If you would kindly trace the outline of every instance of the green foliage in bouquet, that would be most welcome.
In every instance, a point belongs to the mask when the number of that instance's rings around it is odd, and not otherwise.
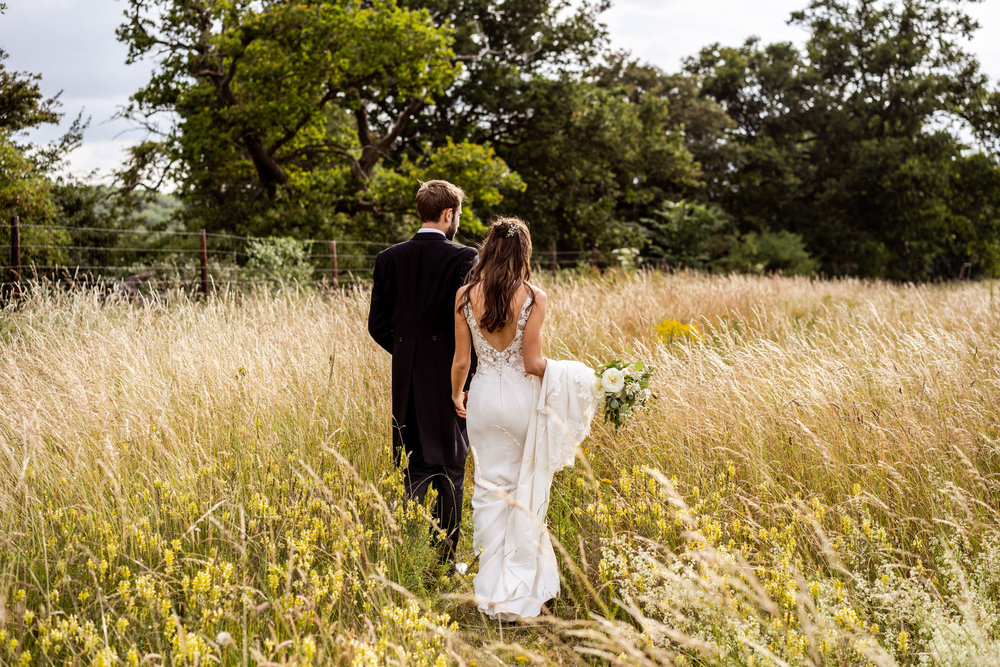
[[[651,395],[649,383],[654,367],[637,360],[634,364],[615,360],[602,365],[595,372],[596,378],[595,389],[599,396],[603,396],[604,402],[603,411],[605,421],[613,423],[617,431],[622,425],[625,419],[634,414],[636,408],[644,406]]]

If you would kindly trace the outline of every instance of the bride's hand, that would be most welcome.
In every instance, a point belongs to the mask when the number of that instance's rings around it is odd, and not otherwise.
[[[455,410],[459,418],[466,418],[466,413],[467,391],[452,397]]]

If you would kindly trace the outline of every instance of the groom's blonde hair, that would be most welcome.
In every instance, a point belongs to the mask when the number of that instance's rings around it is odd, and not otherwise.
[[[423,183],[416,194],[416,208],[422,222],[437,222],[445,210],[458,208],[466,199],[465,192],[457,186],[444,180],[432,180]]]

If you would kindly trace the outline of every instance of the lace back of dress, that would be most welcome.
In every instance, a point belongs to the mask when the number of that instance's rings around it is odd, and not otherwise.
[[[505,349],[499,351],[487,341],[480,328],[471,308],[471,303],[467,303],[464,308],[464,315],[472,333],[473,343],[478,359],[476,377],[484,378],[500,378],[507,374],[512,372],[519,376],[526,376],[523,363],[523,332],[533,304],[533,295],[530,291],[522,306],[516,325],[515,336]]]

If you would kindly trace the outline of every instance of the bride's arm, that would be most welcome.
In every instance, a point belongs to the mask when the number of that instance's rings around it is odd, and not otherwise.
[[[471,363],[471,332],[460,307],[463,301],[465,286],[456,293],[455,310],[455,350],[451,372],[452,398],[456,412],[461,419],[466,417],[464,386],[467,378]]]
[[[540,377],[544,375],[547,362],[541,353],[542,343],[542,336],[541,332],[546,310],[547,298],[546,294],[539,288],[534,288],[535,301],[525,326],[523,337],[523,356],[525,372]]]

